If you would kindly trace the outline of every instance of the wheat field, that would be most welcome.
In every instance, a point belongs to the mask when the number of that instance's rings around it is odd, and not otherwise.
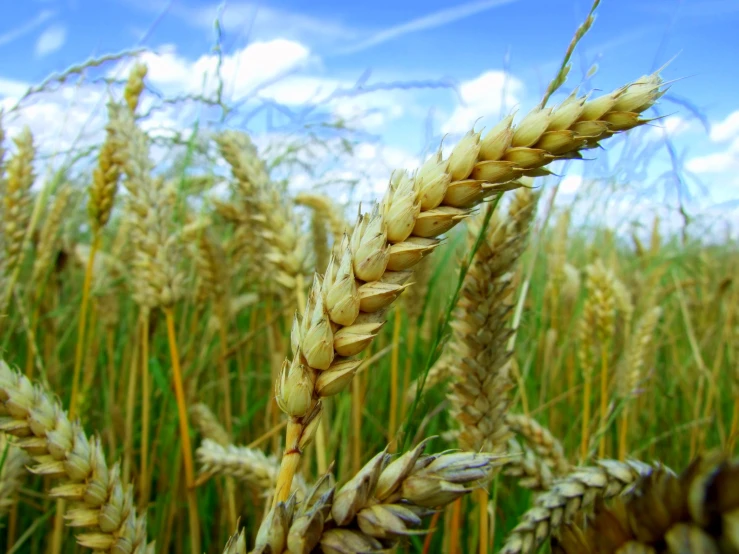
[[[147,131],[147,65],[133,61],[124,81],[110,83],[104,138],[67,164],[49,171],[30,130],[4,133],[12,113],[0,114],[0,340],[0,550],[9,553],[254,553],[487,552],[637,553],[739,552],[739,466],[732,459],[739,430],[739,249],[732,238],[667,231],[657,215],[630,235],[579,215],[587,202],[605,202],[609,183],[594,181],[571,206],[555,202],[562,180],[550,170],[555,162],[587,164],[643,125],[657,125],[651,110],[670,86],[657,71],[600,94],[562,93],[574,48],[592,24],[592,11],[570,45],[540,104],[528,113],[511,114],[489,128],[472,128],[451,148],[436,147],[417,170],[389,172],[386,192],[370,205],[343,204],[318,189],[296,193],[277,176],[291,158],[259,151],[250,133],[231,127],[163,140]],[[40,84],[29,96],[96,66],[120,59],[120,55],[87,61]],[[161,163],[178,148],[177,164]]]

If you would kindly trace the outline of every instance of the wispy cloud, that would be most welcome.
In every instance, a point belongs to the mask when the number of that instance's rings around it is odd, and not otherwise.
[[[35,47],[35,53],[37,57],[42,57],[57,51],[66,44],[67,32],[66,27],[59,24],[55,24],[44,30],[37,40]]]
[[[8,31],[0,33],[0,46],[10,43],[26,35],[42,25],[56,14],[54,10],[42,10],[35,18]]]
[[[518,0],[480,0],[436,11],[421,17],[413,19],[404,23],[387,28],[376,33],[370,37],[341,50],[340,53],[355,53],[411,33],[437,28],[505,4],[516,2]]]
[[[198,28],[212,33],[214,23],[221,9],[221,25],[226,31],[247,33],[249,38],[258,40],[271,39],[277,36],[293,40],[307,41],[313,43],[321,41],[354,40],[357,36],[357,32],[338,21],[323,17],[316,17],[253,2],[235,1],[224,3],[222,9],[220,3],[199,3],[196,7],[180,1],[172,2],[168,0],[118,0],[128,6],[148,13],[158,13],[165,9],[168,15],[176,18],[191,27]]]

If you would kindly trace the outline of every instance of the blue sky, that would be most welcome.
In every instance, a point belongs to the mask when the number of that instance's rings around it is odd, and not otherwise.
[[[235,100],[283,73],[287,77],[257,94],[292,107],[327,96],[337,87],[348,87],[369,70],[368,84],[412,81],[453,83],[458,87],[382,91],[364,96],[332,101],[331,109],[347,117],[370,111],[355,122],[372,138],[357,151],[380,191],[386,168],[373,169],[381,152],[388,165],[415,165],[429,145],[429,137],[450,133],[450,142],[483,115],[482,125],[515,107],[523,114],[538,101],[573,33],[591,5],[581,0],[378,0],[358,2],[284,0],[256,3],[236,0],[222,5],[225,91]],[[732,0],[603,0],[594,26],[577,51],[568,87],[577,85],[595,62],[600,70],[584,87],[611,90],[672,60],[662,75],[668,80],[679,79],[669,93],[677,102],[665,99],[660,106],[669,134],[685,167],[696,180],[688,192],[710,194],[703,207],[739,199],[739,75],[735,58],[739,51],[739,2]],[[202,91],[204,74],[213,68],[214,21],[220,4],[203,0],[29,0],[6,3],[0,29],[0,94],[7,106],[27,86],[88,57],[140,46],[154,50],[148,58],[151,85],[166,94]],[[29,110],[25,120],[42,129],[62,112],[71,122],[89,122],[92,109],[104,112],[92,89],[77,87],[80,97],[75,115],[69,98],[47,99],[48,105]],[[662,148],[654,156],[653,176],[669,169],[670,156]],[[181,112],[162,115],[158,123],[176,125]],[[573,193],[581,181],[570,179],[568,185]],[[649,129],[656,142],[663,134]]]

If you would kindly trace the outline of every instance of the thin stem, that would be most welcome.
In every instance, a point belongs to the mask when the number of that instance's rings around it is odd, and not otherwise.
[[[150,398],[149,353],[149,318],[147,312],[141,320],[141,338],[142,350],[141,354],[142,388],[141,456],[140,463],[140,505],[144,510],[147,505],[149,500],[148,458],[149,442]]]
[[[606,450],[606,440],[605,442],[608,414],[608,349],[603,345],[601,349],[601,363],[600,412],[601,430],[599,442],[599,458],[605,458]]]
[[[408,390],[410,386],[411,370],[415,349],[417,329],[416,324],[409,322],[408,341],[408,347],[406,353],[406,357],[404,365],[403,380],[402,390],[405,394]],[[407,402],[401,402],[401,408],[400,419],[401,421],[405,420],[408,404]]]
[[[590,374],[590,369],[587,369],[585,374],[584,381],[583,404],[583,415],[581,433],[581,459],[584,463],[588,456],[589,431],[590,419],[590,402],[592,383],[592,377]]]
[[[123,482],[129,482],[132,465],[133,447],[133,431],[135,415],[135,404],[138,375],[137,365],[139,361],[139,352],[140,334],[134,333],[134,343],[130,364],[127,396],[124,445]],[[143,314],[140,314],[139,318],[143,318]]]
[[[479,554],[488,554],[489,532],[489,519],[487,511],[487,505],[488,497],[487,492],[483,487],[477,490],[477,500],[479,511]]]
[[[286,449],[281,462],[280,469],[276,483],[274,501],[275,504],[285,501],[289,496],[293,480],[298,468],[301,458],[302,453],[299,447],[300,438],[305,430],[301,422],[291,419],[288,424],[286,434]]]
[[[462,499],[458,498],[452,505],[452,516],[450,536],[449,554],[458,554],[459,548],[459,540],[461,521],[461,505]]]
[[[95,256],[100,244],[100,235],[97,231],[93,238],[92,244],[87,263],[85,272],[79,320],[72,382],[72,390],[69,408],[69,419],[73,421],[76,415],[79,390],[79,383],[85,343],[85,335],[93,268]]]
[[[398,395],[398,368],[399,348],[401,324],[401,314],[396,310],[394,321],[392,340],[391,363],[390,386],[390,409],[388,427],[388,443],[391,444],[391,451],[395,451],[395,437],[397,425]]]
[[[191,552],[201,552],[200,527],[197,506],[196,493],[194,487],[195,480],[194,467],[187,415],[186,401],[175,332],[174,312],[169,307],[164,309],[166,320],[172,367],[175,393],[178,411],[180,432],[182,444],[183,464],[184,464],[190,527],[191,547]]]
[[[352,406],[352,473],[356,474],[361,466],[361,424],[362,420],[361,399],[361,380],[355,377],[351,382]]]
[[[424,541],[423,547],[422,554],[429,554],[432,540],[439,518],[443,511],[439,510],[434,513],[430,522],[426,537]]]
[[[231,400],[230,377],[228,367],[227,350],[228,352],[228,320],[222,299],[216,299],[216,307],[218,311],[219,327],[219,341],[220,345],[219,368],[224,398],[223,408],[225,428],[229,436],[233,437],[232,430],[232,413]],[[226,476],[226,490],[229,524],[231,529],[236,529],[237,525],[236,505],[235,496],[235,488],[233,478]]]
[[[618,458],[620,461],[624,461],[627,453],[628,445],[628,433],[629,415],[630,411],[629,406],[629,399],[626,399],[626,403],[623,408],[621,414],[621,418],[619,434],[619,451]]]

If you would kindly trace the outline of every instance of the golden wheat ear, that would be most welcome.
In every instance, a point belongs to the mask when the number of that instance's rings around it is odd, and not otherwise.
[[[377,552],[394,547],[405,537],[422,533],[423,518],[487,483],[502,460],[494,455],[465,452],[458,452],[424,455],[427,439],[412,450],[394,458],[385,451],[377,454],[353,477],[345,484],[337,489],[328,474],[316,483],[302,502],[297,502],[294,494],[287,501],[276,503],[266,516],[258,532],[254,553],[282,552],[286,549],[294,554],[308,554],[318,547],[325,553]]]
[[[739,548],[739,464],[728,460],[722,455],[713,453],[699,457],[681,474],[677,475],[663,467],[657,467],[653,473],[641,479],[628,496],[620,497],[609,503],[603,502],[598,503],[594,514],[582,514],[564,527],[558,537],[552,539],[552,551],[564,554],[573,554],[586,551],[613,554],[617,552],[655,552],[662,548],[671,553],[698,552],[725,554],[737,552]]]
[[[662,82],[658,75],[652,75],[594,100],[573,96],[556,109],[536,108],[514,128],[512,117],[507,118],[483,136],[471,130],[457,145],[445,161],[440,154],[433,156],[413,175],[401,171],[392,173],[387,194],[369,213],[361,216],[340,256],[333,257],[323,283],[316,276],[313,289],[323,296],[323,302],[311,293],[309,322],[305,327],[296,319],[293,334],[293,360],[287,360],[276,384],[277,402],[289,418],[283,461],[275,498],[281,502],[288,498],[292,478],[299,466],[302,450],[311,442],[318,427],[322,409],[321,397],[335,395],[352,381],[352,372],[343,370],[345,364],[368,347],[384,324],[386,312],[411,279],[414,266],[440,244],[438,237],[471,215],[473,208],[487,198],[522,186],[519,178],[543,174],[545,166],[557,159],[582,157],[580,152],[619,132],[647,123],[639,116],[660,97]],[[337,386],[320,388],[321,377],[332,370],[341,370],[342,379],[333,379]],[[347,280],[334,280],[332,270],[349,266],[354,274],[346,274]]]
[[[88,438],[79,423],[70,421],[59,402],[51,400],[48,394],[19,373],[10,369],[4,361],[0,361],[0,431],[17,437],[16,446],[26,451],[35,463],[28,469],[35,474],[58,479],[58,484],[48,492],[51,497],[62,499],[73,504],[66,516],[68,525],[82,531],[77,536],[78,544],[98,552],[114,554],[143,554],[148,551],[146,541],[146,516],[138,513],[134,504],[132,486],[122,483],[118,464],[108,467],[98,438]]]

